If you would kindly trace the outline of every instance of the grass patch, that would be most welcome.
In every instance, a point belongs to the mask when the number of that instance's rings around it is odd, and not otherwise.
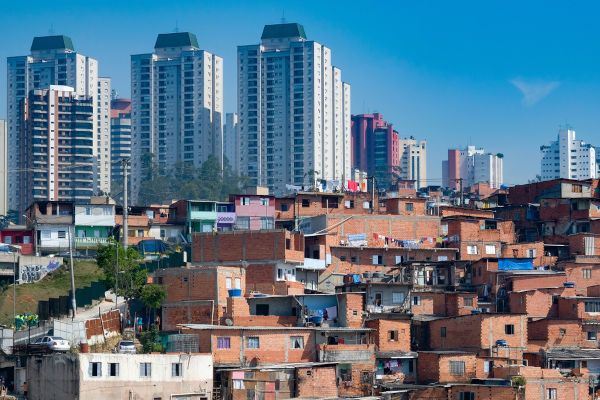
[[[16,309],[16,313],[37,313],[39,300],[47,300],[50,298],[68,295],[70,290],[70,273],[67,259],[65,259],[63,264],[58,269],[47,274],[43,279],[38,282],[18,285],[16,289],[16,296],[17,300]],[[76,288],[82,288],[89,285],[91,282],[100,280],[104,278],[102,270],[98,268],[95,260],[74,260],[75,267],[74,271]],[[10,284],[0,295],[0,324],[7,326],[12,326],[13,310],[13,288]]]

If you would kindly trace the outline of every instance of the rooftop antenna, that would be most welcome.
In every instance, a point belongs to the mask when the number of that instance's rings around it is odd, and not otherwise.
[[[176,19],[176,24],[174,30],[175,33],[178,33],[179,31],[178,22]]]
[[[54,35],[55,33],[53,26],[53,24],[51,24],[49,31],[48,30],[49,35]]]
[[[282,12],[281,23],[284,24],[286,23],[285,13],[285,9],[283,9]]]

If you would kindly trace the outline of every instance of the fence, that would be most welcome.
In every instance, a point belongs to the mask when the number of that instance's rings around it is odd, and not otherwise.
[[[50,318],[59,318],[63,316],[68,315],[71,308],[71,291],[69,291],[69,295],[56,298],[50,298],[46,301],[38,301],[38,312],[39,320],[47,320]],[[94,301],[105,297],[106,288],[101,281],[91,282],[91,285],[76,290],[76,299],[77,307],[82,307],[93,304]]]
[[[144,268],[150,273],[154,273],[157,269],[168,268],[177,268],[185,266],[184,255],[184,251],[172,253],[167,256],[160,259],[149,261],[140,265]]]

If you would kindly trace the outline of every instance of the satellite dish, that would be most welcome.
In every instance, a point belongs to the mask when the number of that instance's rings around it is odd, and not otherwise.
[[[226,319],[225,320],[225,324],[228,326],[232,326],[234,325],[232,320],[228,318]]]

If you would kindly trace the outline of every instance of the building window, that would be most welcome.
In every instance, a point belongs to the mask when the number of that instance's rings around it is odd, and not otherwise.
[[[465,361],[459,361],[455,360],[455,361],[451,360],[450,362],[449,360],[450,370],[450,374],[454,376],[464,376],[465,372]]]
[[[389,330],[388,333],[388,341],[393,342],[398,340],[398,331],[396,330]]]
[[[92,211],[91,207],[85,207],[85,215],[89,216],[92,215]]]
[[[151,363],[140,363],[140,376],[143,377],[150,377],[151,375]]]
[[[459,392],[459,400],[475,400],[475,393],[473,392]]]
[[[587,340],[597,340],[597,331],[587,331]]]
[[[217,337],[217,349],[230,349],[230,337]]]
[[[110,363],[108,364],[109,368],[109,376],[114,377],[120,376],[119,375],[119,363]]]
[[[412,299],[412,305],[421,305],[421,297],[419,296],[413,296]]]
[[[300,336],[291,336],[290,339],[290,348],[293,349],[303,349],[304,347],[304,337]]]
[[[266,230],[275,228],[274,227],[274,221],[272,217],[261,217],[260,221],[261,225],[261,229],[266,229]]]
[[[463,299],[464,308],[465,307],[473,307],[473,297],[467,297]]]
[[[414,211],[414,204],[412,203],[405,203],[405,211],[410,211],[410,212]]]
[[[353,209],[354,207],[354,200],[345,200],[345,209]]]
[[[393,292],[392,295],[392,302],[395,304],[402,304],[404,301],[405,297],[405,293],[401,292]]]
[[[235,290],[236,289],[241,289],[241,278],[238,277],[234,279]]]
[[[238,216],[236,219],[236,229],[241,230],[249,230],[250,228],[250,217],[246,216]]]
[[[270,199],[268,198],[260,198],[260,205],[263,206],[269,206],[270,203]]]
[[[373,264],[378,265],[384,264],[383,263],[383,256],[379,255],[375,255],[371,258],[373,258]]]
[[[446,337],[446,327],[444,326],[443,325],[440,329],[440,336],[442,337]]]
[[[495,255],[496,253],[496,246],[494,245],[487,245],[485,246],[486,252],[486,254],[490,255]]]
[[[247,344],[247,348],[252,349],[258,349],[259,347],[259,337],[248,337]]]
[[[467,245],[467,254],[471,255],[475,255],[478,254],[477,250],[477,246],[475,245]]]
[[[512,324],[506,324],[505,327],[505,334],[509,335],[513,335],[514,333],[514,325]]]
[[[536,249],[527,249],[527,258],[535,258],[536,256]]]
[[[582,270],[583,278],[586,279],[591,279],[592,275],[592,269],[590,268],[583,268]]]
[[[102,376],[101,366],[101,362],[90,362],[89,365],[89,376],[95,377],[99,377]]]
[[[352,382],[352,366],[348,364],[339,364],[339,376],[342,382]]]
[[[232,287],[232,278],[230,277],[226,277],[226,289],[231,289]]]
[[[548,388],[546,391],[546,399],[557,399],[557,389],[555,388]],[[576,185],[579,186],[581,185]]]
[[[172,363],[172,376],[175,377],[181,377],[182,375],[182,363]]]
[[[578,184],[573,184],[572,187],[572,192],[575,193],[582,193],[582,185]]]
[[[310,205],[310,203],[308,199],[302,199],[302,207],[309,207]]]
[[[58,237],[59,239],[63,239],[66,238],[66,231],[58,231]]]
[[[584,304],[584,308],[585,312],[591,313],[595,313],[600,312],[600,301],[586,301]]]
[[[559,328],[559,332],[560,336],[565,336],[567,332],[566,328]]]
[[[281,211],[288,211],[288,204],[281,204]]]
[[[250,198],[248,197],[241,197],[240,200],[240,205],[245,206],[251,205],[250,204]]]

